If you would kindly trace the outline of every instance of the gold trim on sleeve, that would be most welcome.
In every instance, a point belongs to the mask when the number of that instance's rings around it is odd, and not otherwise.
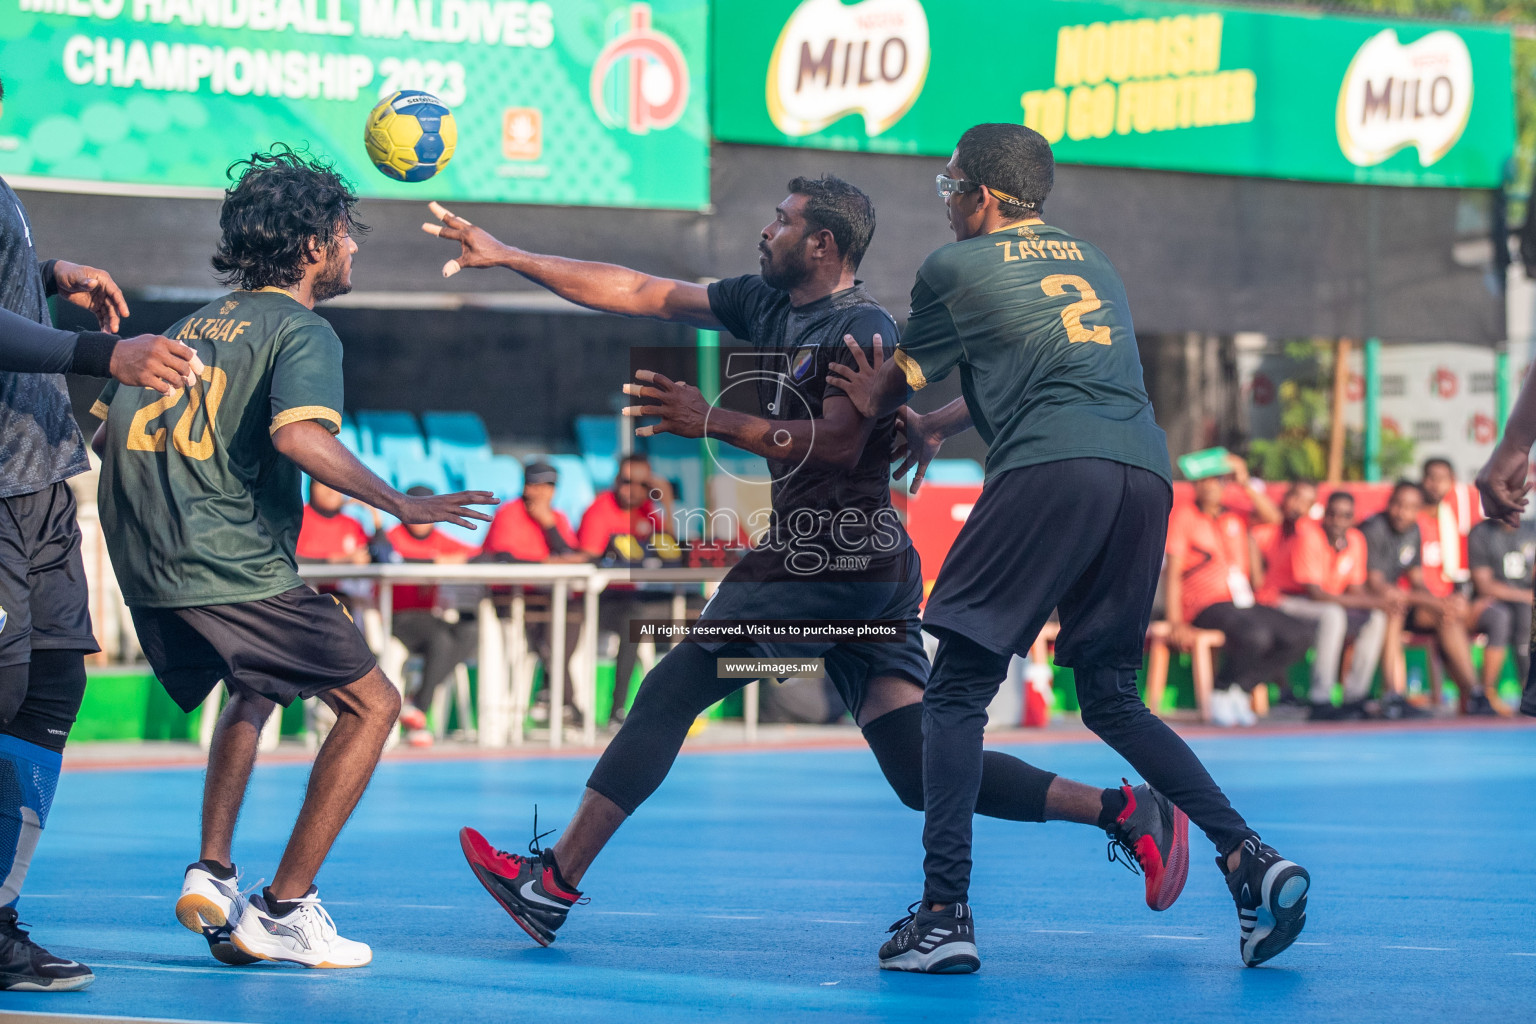
[[[929,383],[919,363],[904,351],[898,348],[894,356],[895,361],[904,374],[908,385],[914,390],[920,390],[926,387]]]
[[[342,420],[339,413],[327,407],[315,405],[292,408],[284,411],[274,417],[269,429],[269,434],[273,434],[283,427],[296,422],[307,420],[318,420],[324,422],[332,435],[339,434]]]
[[[90,410],[90,414],[98,419],[107,420],[109,413],[109,406],[97,398]]]

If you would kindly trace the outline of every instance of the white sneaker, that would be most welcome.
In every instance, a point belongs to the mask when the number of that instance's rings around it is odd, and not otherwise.
[[[1230,690],[1232,697],[1232,704],[1237,720],[1237,725],[1244,727],[1252,727],[1257,724],[1258,718],[1252,707],[1252,695],[1244,691],[1239,686],[1232,686]]]
[[[239,916],[241,904],[237,874],[229,880],[218,879],[200,861],[187,866],[181,893],[175,907],[176,916],[182,925],[206,938],[212,955],[221,962],[232,965],[247,965],[257,962],[256,958],[241,952],[230,940],[234,918]]]
[[[1236,726],[1239,720],[1237,710],[1232,699],[1234,692],[1241,693],[1240,688],[1233,687],[1228,689],[1218,688],[1213,689],[1210,699],[1210,714],[1212,724],[1224,728],[1230,728]]]
[[[263,960],[290,962],[313,968],[349,968],[365,966],[372,961],[369,945],[339,936],[334,922],[322,906],[316,887],[312,885],[305,896],[293,902],[298,906],[282,917],[272,915],[261,895],[251,895],[233,931],[232,941],[242,952]]]

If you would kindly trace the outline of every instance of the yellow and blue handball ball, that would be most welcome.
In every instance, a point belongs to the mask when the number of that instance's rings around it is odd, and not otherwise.
[[[445,167],[453,155],[457,141],[456,121],[449,107],[434,95],[420,90],[405,90],[395,92],[381,101],[370,113],[366,121],[365,144],[369,157],[380,172],[393,179],[408,182],[420,182],[429,179]]]

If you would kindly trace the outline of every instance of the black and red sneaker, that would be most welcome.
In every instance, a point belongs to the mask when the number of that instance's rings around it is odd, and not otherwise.
[[[1186,814],[1148,784],[1133,787],[1124,779],[1121,791],[1127,801],[1112,830],[1106,830],[1111,840],[1108,847],[1108,859],[1120,862],[1144,876],[1146,903],[1152,910],[1161,911],[1171,907],[1182,892],[1188,874],[1188,819]]]
[[[563,884],[560,880],[552,851],[539,849],[537,835],[529,845],[530,856],[510,854],[492,847],[484,837],[472,828],[463,827],[459,834],[462,850],[475,875],[486,889],[526,933],[542,946],[550,945],[572,906],[587,902],[580,891]]]

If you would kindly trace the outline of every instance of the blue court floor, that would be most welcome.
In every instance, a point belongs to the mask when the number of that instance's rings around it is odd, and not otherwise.
[[[1530,1021],[1536,986],[1536,729],[1504,728],[1201,737],[1193,744],[1251,824],[1313,874],[1309,924],[1301,942],[1265,968],[1244,969],[1236,956],[1236,914],[1203,837],[1195,838],[1190,881],[1178,905],[1159,915],[1144,908],[1140,879],[1106,860],[1104,835],[1087,827],[977,821],[977,870],[972,892],[984,968],[974,977],[921,977],[878,972],[874,955],[887,927],[920,892],[920,815],[897,804],[865,749],[700,754],[681,757],[669,781],[624,829],[585,880],[592,902],[574,913],[553,948],[536,948],[479,887],[460,857],[455,830],[473,823],[500,845],[521,850],[530,836],[535,801],[545,828],[565,822],[592,762],[584,758],[386,762],[319,879],[323,898],[345,934],[373,944],[372,967],[335,973],[277,966],[223,968],[171,914],[184,865],[195,857],[201,771],[178,769],[66,773],[20,908],[44,945],[95,966],[97,983],[78,995],[0,994],[0,1020],[14,1011],[286,1024],[458,1020],[569,1022],[888,1020],[983,1021]],[[301,796],[306,766],[286,764],[257,769],[235,850],[248,884],[272,871]],[[1126,768],[1097,743],[1062,742],[1010,748],[1033,762],[1093,783],[1113,784]]]

